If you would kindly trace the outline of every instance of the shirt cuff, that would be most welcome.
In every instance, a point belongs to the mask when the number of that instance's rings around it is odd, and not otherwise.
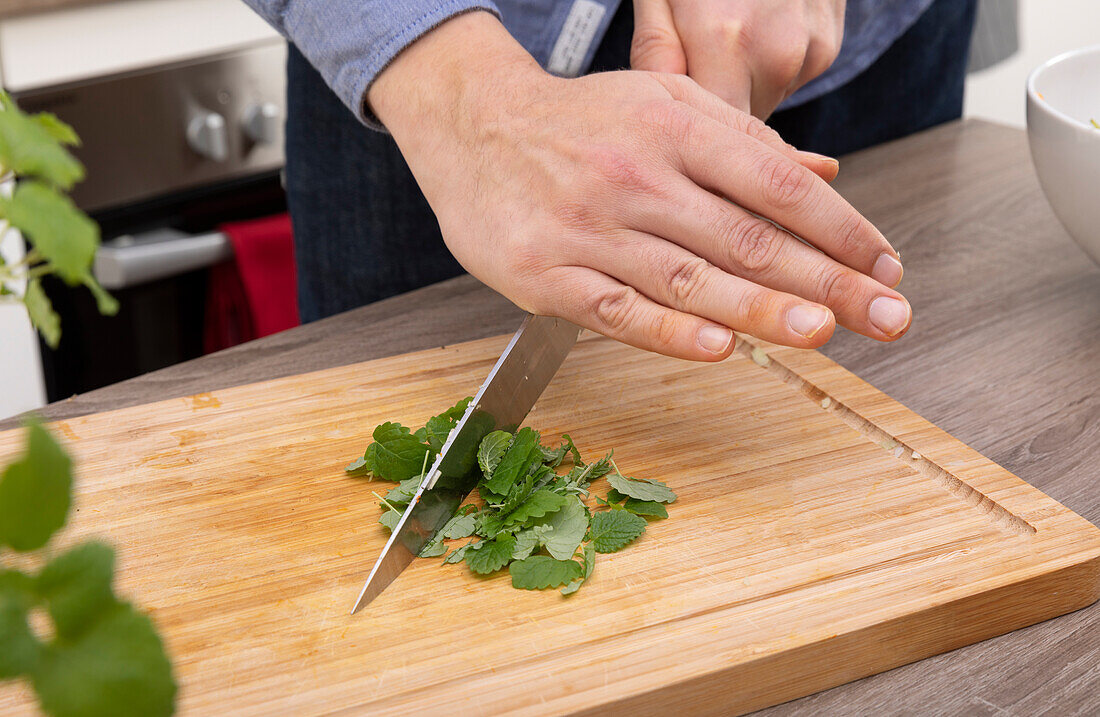
[[[305,0],[292,4],[285,18],[287,33],[301,51],[319,71],[329,86],[363,123],[374,129],[385,131],[381,123],[370,111],[366,101],[366,93],[377,77],[399,53],[429,31],[451,18],[470,11],[483,10],[500,17],[499,10],[491,0],[437,0],[433,2],[394,2],[390,0],[371,0],[356,2],[320,2]]]

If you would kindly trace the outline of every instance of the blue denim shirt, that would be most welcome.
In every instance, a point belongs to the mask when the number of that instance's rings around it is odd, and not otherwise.
[[[577,75],[585,72],[621,0],[244,0],[300,49],[341,99],[364,123],[377,126],[366,110],[364,96],[371,83],[402,49],[448,18],[473,10],[486,10],[498,16],[512,35],[547,69],[561,75]],[[849,81],[869,66],[916,21],[933,0],[847,0],[844,41],[838,59],[828,71],[799,90],[780,107],[787,108],[813,99]]]

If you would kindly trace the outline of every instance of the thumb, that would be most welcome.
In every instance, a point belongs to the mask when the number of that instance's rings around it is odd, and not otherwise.
[[[665,73],[687,74],[687,60],[674,21],[671,9],[667,0],[634,0],[634,30],[630,53],[631,69]]]

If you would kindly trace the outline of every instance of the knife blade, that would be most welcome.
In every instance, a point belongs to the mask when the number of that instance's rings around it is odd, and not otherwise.
[[[477,482],[477,450],[482,438],[495,429],[514,431],[527,415],[554,376],[578,338],[580,328],[563,319],[528,314],[451,433],[390,536],[366,581],[351,612],[355,613],[381,593],[412,561],[424,546],[446,523]]]

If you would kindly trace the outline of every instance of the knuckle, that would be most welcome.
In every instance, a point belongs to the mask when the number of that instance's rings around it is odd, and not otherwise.
[[[742,295],[738,301],[737,310],[737,315],[750,332],[761,328],[772,322],[775,313],[771,303],[762,291],[750,291]]]
[[[617,149],[604,147],[593,152],[591,159],[596,175],[596,179],[605,185],[624,192],[633,192],[644,191],[649,185],[640,162],[629,154]]]
[[[639,110],[639,119],[642,125],[656,132],[659,141],[667,143],[672,146],[683,146],[695,129],[696,117],[683,103],[672,100],[661,100],[644,103]]]
[[[675,314],[669,311],[655,311],[653,317],[648,324],[649,328],[650,339],[656,344],[660,346],[669,346],[673,345],[678,334],[679,323]]]
[[[852,210],[842,221],[836,232],[834,239],[833,253],[839,257],[852,257],[860,255],[868,248],[863,238],[867,235],[867,221],[859,214]]]
[[[692,256],[684,260],[671,264],[667,283],[670,295],[674,303],[681,307],[690,306],[695,303],[699,293],[703,291],[712,269],[711,264],[701,257]]]
[[[818,293],[820,302],[832,308],[847,305],[859,292],[859,288],[856,280],[848,271],[837,269],[826,271],[819,280]]]
[[[726,18],[715,22],[712,32],[722,48],[746,52],[752,45],[750,28],[742,18]]]
[[[806,200],[813,187],[811,173],[800,165],[781,156],[768,157],[761,173],[764,180],[765,201],[770,205],[779,209],[792,209]]]
[[[637,291],[631,287],[624,285],[600,292],[591,298],[591,312],[599,323],[610,333],[618,335],[624,333],[628,327],[637,301]]]
[[[664,28],[651,26],[640,26],[635,28],[630,49],[630,61],[632,67],[646,67],[657,58],[661,57],[668,49],[677,47],[678,39]]]
[[[725,243],[732,264],[739,267],[749,274],[757,274],[767,269],[773,262],[780,238],[780,230],[770,223],[746,215],[732,224],[728,230]]]

